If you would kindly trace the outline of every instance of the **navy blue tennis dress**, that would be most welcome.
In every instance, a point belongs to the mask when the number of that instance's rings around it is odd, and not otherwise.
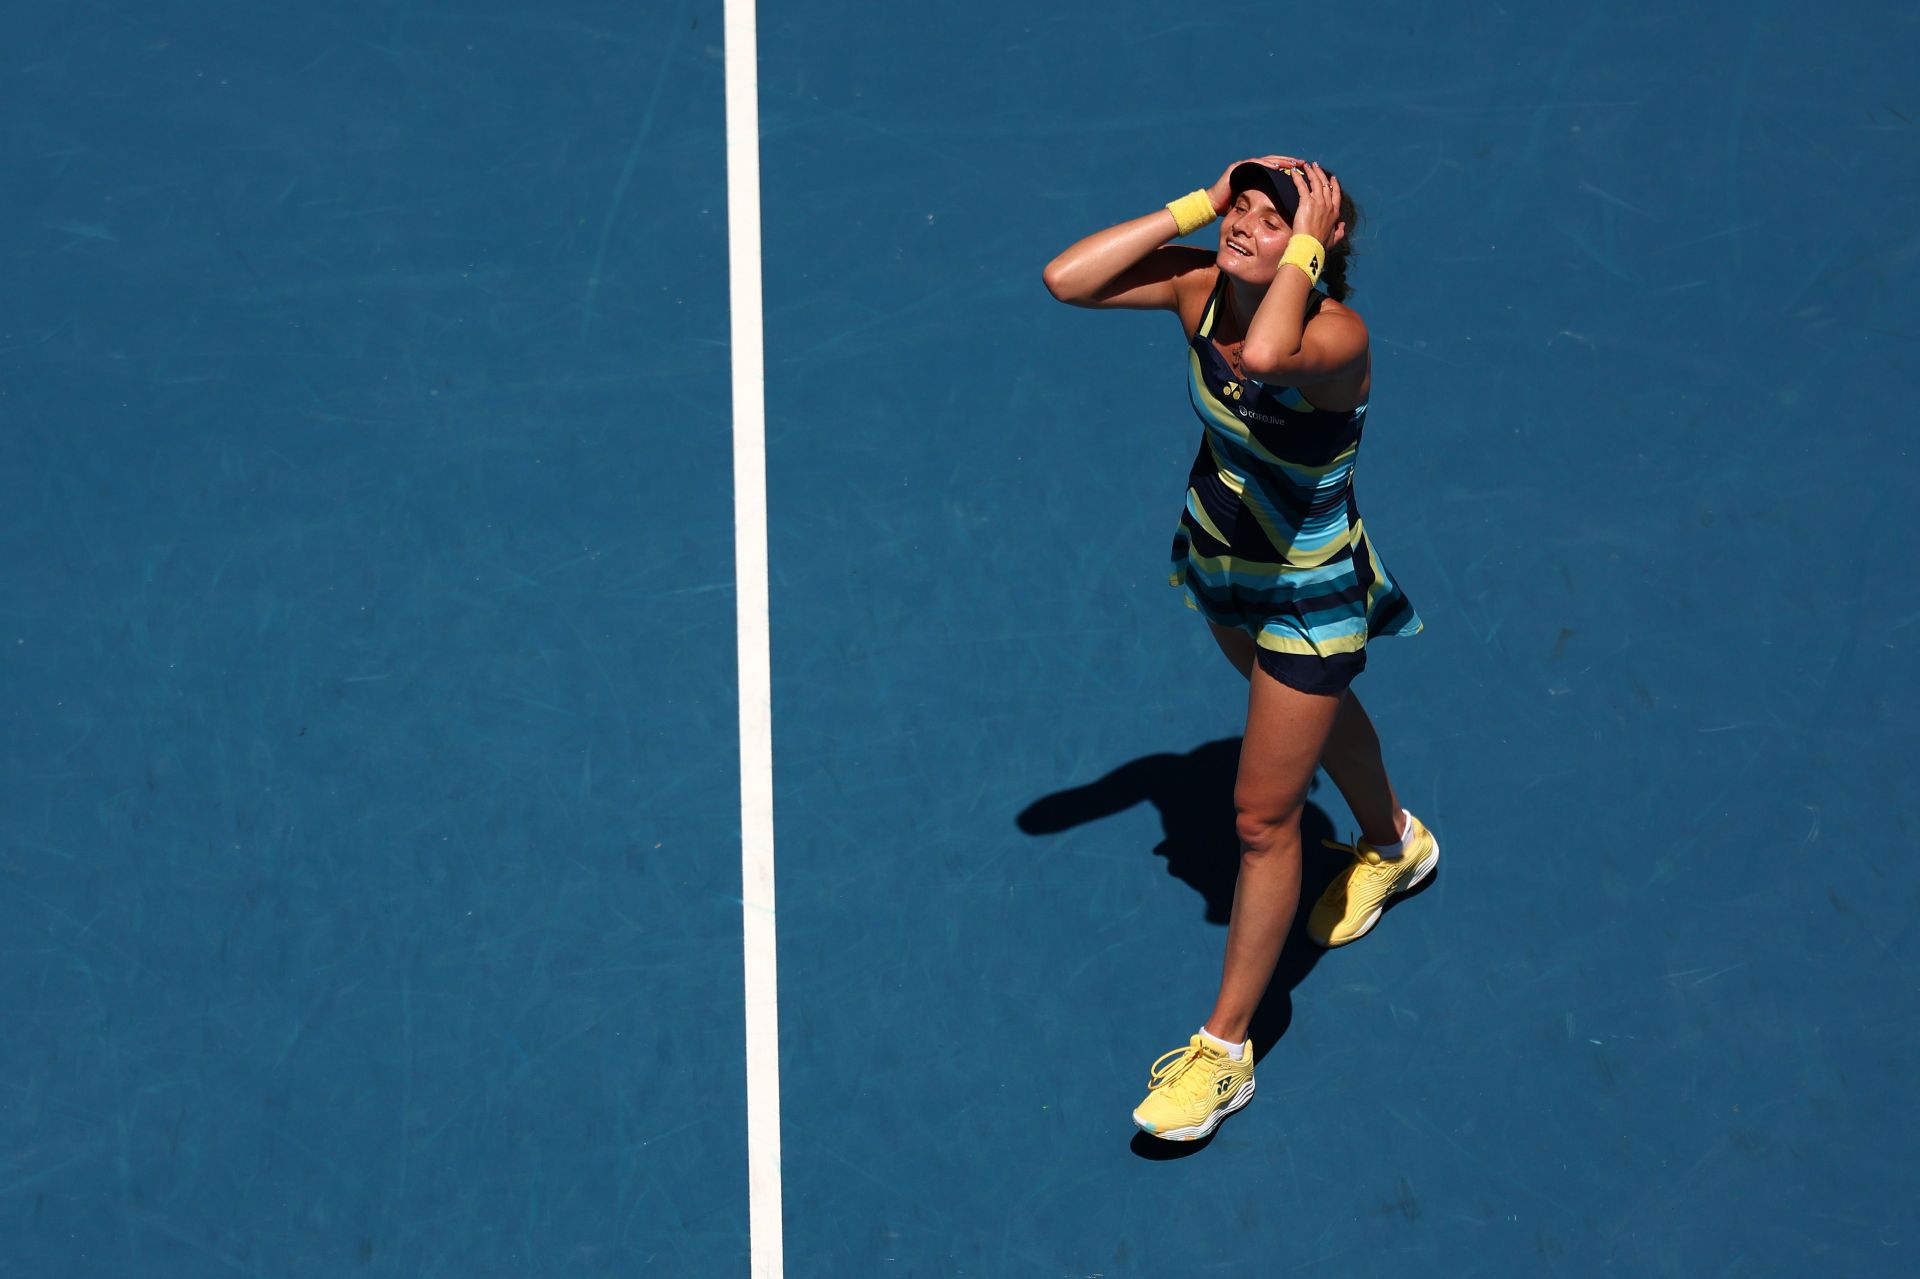
[[[1348,411],[1317,410],[1294,389],[1270,386],[1237,376],[1209,336],[1226,282],[1224,274],[1210,298],[1189,349],[1189,395],[1204,431],[1172,549],[1172,584],[1186,587],[1189,604],[1215,624],[1252,633],[1260,667],[1279,681],[1303,692],[1338,695],[1363,668],[1370,638],[1418,633],[1422,622],[1375,552],[1364,531],[1351,482],[1367,406]],[[1315,291],[1309,304],[1309,320],[1327,296]]]

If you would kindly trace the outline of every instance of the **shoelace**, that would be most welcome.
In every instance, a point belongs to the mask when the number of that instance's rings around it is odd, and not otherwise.
[[[1189,1045],[1167,1052],[1155,1061],[1150,1069],[1150,1091],[1172,1083],[1200,1059],[1201,1051],[1197,1044],[1189,1043]],[[1163,1065],[1176,1058],[1171,1065]]]
[[[1385,861],[1373,847],[1360,840],[1356,834],[1352,838],[1352,842],[1344,844],[1332,839],[1322,839],[1323,846],[1334,850],[1347,852],[1357,861],[1373,866],[1382,865]]]

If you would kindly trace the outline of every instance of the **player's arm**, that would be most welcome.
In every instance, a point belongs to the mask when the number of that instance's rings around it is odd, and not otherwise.
[[[1172,211],[1162,209],[1105,229],[1076,242],[1050,262],[1042,273],[1047,289],[1057,300],[1082,307],[1179,310],[1179,279],[1210,264],[1214,255],[1203,249],[1169,244],[1180,232]],[[1230,176],[1237,163],[1228,167],[1206,193],[1217,217],[1231,201]],[[1258,161],[1277,167],[1290,157],[1268,156]]]
[[[1047,264],[1042,280],[1055,299],[1078,307],[1176,311],[1178,278],[1208,265],[1213,255],[1193,246],[1168,244],[1178,231],[1172,214],[1164,209],[1099,231],[1073,245]]]
[[[1240,362],[1247,376],[1262,381],[1298,386],[1329,382],[1358,368],[1367,358],[1369,338],[1363,321],[1352,311],[1323,309],[1308,323],[1305,306],[1314,281],[1304,271],[1283,263],[1249,324]],[[1300,197],[1293,224],[1295,234],[1309,236],[1329,249],[1343,241],[1346,227],[1339,219],[1340,184],[1315,163],[1292,175]]]
[[[1290,386],[1309,386],[1334,381],[1360,368],[1368,357],[1369,337],[1364,322],[1356,313],[1343,309],[1336,312],[1323,310],[1303,327],[1288,349],[1272,344],[1257,346],[1251,334],[1242,351],[1242,367],[1246,376],[1264,382]],[[1287,291],[1300,293],[1294,304],[1304,310],[1305,288]],[[1305,285],[1306,276],[1287,267]],[[1277,286],[1269,292],[1269,298],[1283,290]]]

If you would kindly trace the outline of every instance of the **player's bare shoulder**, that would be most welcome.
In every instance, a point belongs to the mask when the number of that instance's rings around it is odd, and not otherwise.
[[[1311,322],[1316,325],[1326,321],[1343,328],[1351,326],[1364,338],[1368,332],[1365,322],[1359,312],[1339,301],[1329,296],[1322,302]]]
[[[1213,253],[1193,246],[1176,246],[1189,256],[1182,264],[1181,273],[1175,277],[1177,308],[1184,332],[1190,337],[1198,330],[1208,301],[1221,275]]]

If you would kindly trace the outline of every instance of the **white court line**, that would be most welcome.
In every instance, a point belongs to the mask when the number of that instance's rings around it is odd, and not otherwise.
[[[723,12],[732,384],[741,800],[743,938],[750,1244],[752,1279],[779,1279],[784,1274],[780,1126],[768,572],[756,14],[754,0],[725,0]]]

